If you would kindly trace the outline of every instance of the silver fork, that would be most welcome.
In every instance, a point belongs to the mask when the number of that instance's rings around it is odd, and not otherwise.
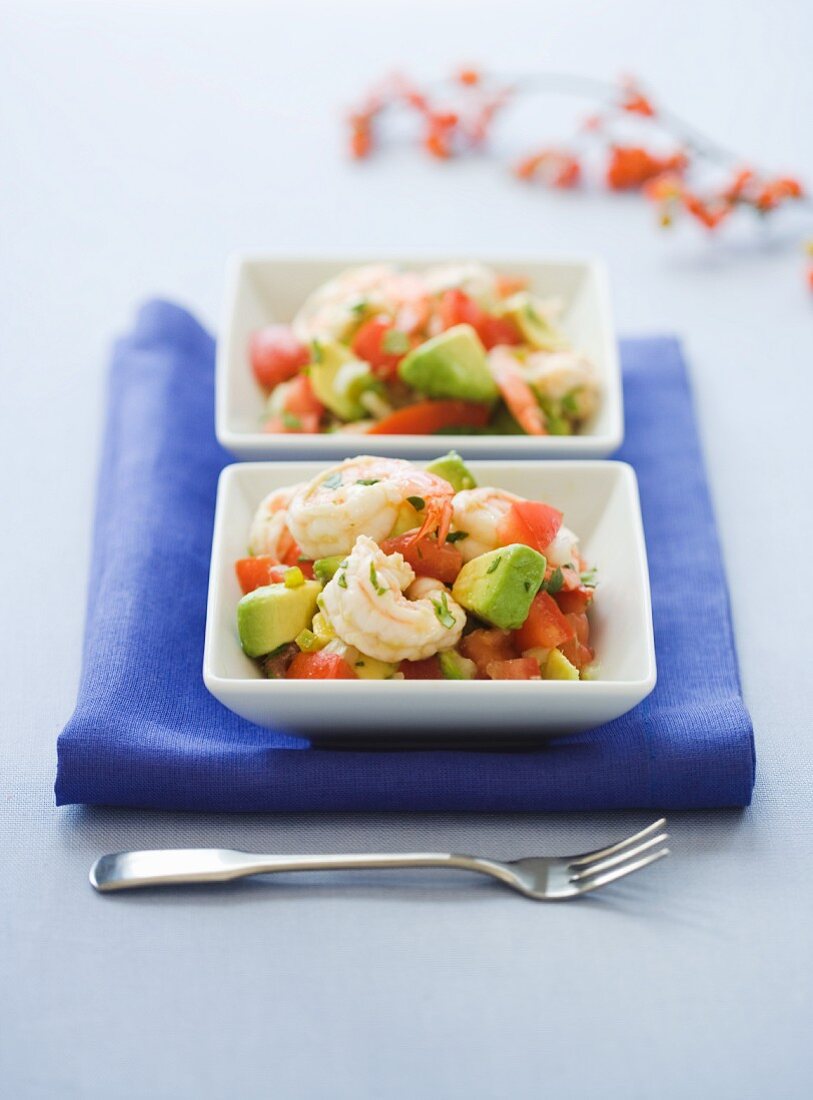
[[[529,857],[506,862],[475,856],[447,853],[413,853],[269,855],[248,853],[227,849],[173,849],[122,852],[103,856],[95,862],[90,872],[90,883],[99,892],[109,892],[140,887],[177,884],[222,882],[253,875],[280,872],[442,867],[466,870],[489,875],[533,900],[568,900],[607,885],[639,870],[667,855],[665,819],[661,818],[639,832],[607,847],[570,857]]]

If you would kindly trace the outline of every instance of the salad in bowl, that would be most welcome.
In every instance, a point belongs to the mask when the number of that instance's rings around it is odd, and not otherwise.
[[[440,434],[519,436],[566,436],[576,434],[595,413],[602,393],[597,372],[589,356],[572,346],[558,322],[562,301],[532,293],[525,277],[500,274],[482,263],[470,262],[407,269],[383,262],[344,269],[317,288],[302,303],[289,324],[272,324],[252,331],[246,352],[254,378],[265,394],[261,430],[273,434],[347,433],[374,436],[424,436]]]
[[[454,451],[421,468],[404,460],[361,455],[325,469],[307,481],[273,490],[261,501],[247,533],[247,555],[236,562],[236,573],[243,595],[237,606],[237,630],[244,651],[270,679],[455,680],[578,680],[598,677],[591,646],[589,613],[596,590],[596,576],[580,552],[578,535],[564,525],[562,512],[546,503],[480,484]]]

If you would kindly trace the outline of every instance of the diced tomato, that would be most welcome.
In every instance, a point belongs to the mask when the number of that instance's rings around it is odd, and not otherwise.
[[[310,359],[309,349],[298,340],[289,326],[283,325],[272,325],[254,333],[250,339],[249,356],[255,377],[260,384],[269,389],[281,382],[292,378]]]
[[[248,593],[259,587],[278,582],[283,580],[286,568],[269,555],[263,555],[238,560],[234,565],[239,583],[244,594]]]
[[[318,651],[309,653],[301,652],[296,656],[287,671],[286,678],[301,679],[358,679],[357,674],[342,657],[336,654]]]
[[[496,279],[496,287],[497,293],[500,298],[507,298],[518,292],[527,288],[528,284],[528,279],[520,276],[498,275]]]
[[[539,592],[534,599],[524,625],[515,632],[516,642],[520,651],[536,648],[552,649],[575,636],[575,628],[561,611],[552,597],[546,592]]]
[[[459,648],[462,655],[475,662],[478,672],[478,678],[485,678],[489,675],[487,671],[489,664],[495,662],[506,662],[518,657],[510,632],[497,629],[480,628],[464,635],[460,643]]]
[[[584,645],[576,638],[572,638],[558,647],[566,658],[577,668],[580,670],[592,662],[594,655],[592,649]]]
[[[566,614],[577,614],[585,612],[593,598],[594,588],[581,585],[571,589],[564,587],[555,595],[555,599],[561,611]],[[562,571],[566,573],[571,571]]]
[[[448,542],[441,546],[433,536],[416,539],[417,530],[383,541],[380,548],[387,554],[400,553],[418,576],[433,577],[447,584],[453,584],[463,564],[462,553]]]
[[[489,677],[495,680],[527,680],[540,678],[540,664],[533,658],[519,657],[514,659],[504,660],[495,660],[488,663],[486,671]]]
[[[458,289],[449,289],[442,294],[438,306],[438,316],[443,330],[464,323],[471,325],[486,348],[490,349],[499,344],[515,345],[521,342],[521,336],[515,325],[508,319],[494,317],[481,308],[474,300]]]
[[[502,544],[523,543],[543,553],[553,540],[562,524],[562,513],[548,505],[540,502],[520,501],[512,504],[510,509],[499,525],[498,536]]]
[[[307,375],[301,374],[291,380],[285,391],[282,415],[270,418],[263,426],[265,432],[284,433],[293,432],[318,433],[321,418],[325,411],[325,407],[315,396],[310,379]]]
[[[589,643],[589,621],[585,613],[571,613],[566,616],[568,620],[573,628],[575,637],[581,644],[587,646]]]
[[[296,564],[306,579],[314,579],[315,575],[314,570],[314,562],[311,560],[303,560],[299,557]]]
[[[352,342],[352,349],[357,356],[370,364],[373,373],[384,379],[389,379],[396,375],[398,366],[401,360],[415,342],[408,337],[406,332],[398,329],[389,317],[381,315],[371,318],[363,323],[356,333]],[[394,343],[399,336],[405,343],[404,349],[398,352],[387,351],[387,341]]]
[[[401,409],[379,421],[370,428],[368,434],[391,434],[398,435],[413,434],[426,435],[450,427],[483,427],[487,422],[490,411],[489,406],[457,400],[423,401]]]
[[[444,679],[437,655],[425,659],[416,661],[402,661],[398,670],[403,674],[405,679],[409,680]]]

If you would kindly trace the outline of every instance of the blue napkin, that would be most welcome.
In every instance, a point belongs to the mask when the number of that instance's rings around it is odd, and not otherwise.
[[[313,810],[574,810],[743,806],[751,799],[755,763],[751,722],[742,700],[725,582],[684,366],[677,341],[662,338],[625,341],[622,345],[627,423],[622,457],[634,465],[639,478],[651,573],[659,678],[655,692],[633,711],[599,730],[553,742],[533,751],[335,751],[311,749],[304,740],[240,720],[207,694],[201,676],[209,555],[217,476],[229,457],[213,439],[213,340],[187,312],[158,300],[143,307],[133,333],[118,343],[113,354],[106,436],[101,466],[82,673],[77,708],[58,739],[57,804],[84,803],[210,811]]]

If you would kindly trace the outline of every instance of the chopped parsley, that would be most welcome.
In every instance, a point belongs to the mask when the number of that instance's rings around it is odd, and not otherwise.
[[[368,479],[358,479],[356,482],[357,485],[367,486],[371,486],[376,484],[380,482],[380,479],[374,478]]]
[[[383,351],[388,354],[399,355],[406,354],[410,349],[410,342],[406,333],[396,329],[391,329],[384,335],[381,346]]]
[[[348,585],[347,584],[346,574],[343,572],[338,575],[337,583],[340,588],[347,589]]]
[[[311,350],[313,361],[316,363],[321,363],[323,359],[323,351],[322,346],[319,341],[313,340],[311,346]]]
[[[580,578],[581,584],[587,587],[595,587],[597,583],[597,571],[596,567],[592,567],[592,568],[580,574]]]
[[[282,415],[282,422],[285,427],[290,430],[301,430],[302,426],[302,422],[299,417],[289,412],[285,411]]]
[[[425,508],[425,499],[419,496],[408,496],[407,500],[415,510],[420,511]]]
[[[488,567],[486,571],[487,575],[495,572],[499,565],[501,560],[501,555],[495,558]]]
[[[564,577],[561,568],[557,566],[545,585],[547,592],[552,595],[556,594],[562,588],[564,581]]]
[[[380,596],[387,592],[387,587],[380,585],[374,563],[371,560],[370,567],[370,580],[376,592]]]
[[[530,591],[531,586],[531,582],[526,580],[524,583],[524,588],[526,592]]]
[[[568,392],[562,399],[561,404],[562,408],[565,413],[573,417],[578,416],[579,412],[579,404],[576,390]]]
[[[360,298],[350,306],[350,311],[358,317],[362,317],[368,306],[368,300],[365,298]]]
[[[447,536],[446,541],[453,544],[454,543],[469,537],[469,533],[464,531],[456,531],[454,532],[450,532]]]
[[[361,668],[365,667],[365,663],[363,660],[359,660],[355,662],[355,667],[360,668]]]
[[[342,483],[342,478],[341,474],[337,472],[325,480],[322,484],[324,488],[332,489],[338,488]]]
[[[452,629],[457,622],[449,609],[446,591],[440,594],[440,602],[432,601],[434,606],[436,615],[442,625],[447,629]]]

